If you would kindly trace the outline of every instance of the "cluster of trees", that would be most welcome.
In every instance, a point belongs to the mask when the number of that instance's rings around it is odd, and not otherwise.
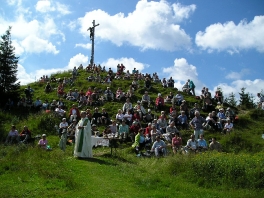
[[[11,35],[11,27],[9,27],[5,34],[1,36],[0,45],[0,86],[1,106],[3,106],[7,102],[8,98],[12,98],[12,100],[17,101],[15,100],[19,97],[18,93],[20,86],[20,82],[18,82],[17,74],[17,70],[19,57],[16,56],[14,50],[16,49],[12,46]]]

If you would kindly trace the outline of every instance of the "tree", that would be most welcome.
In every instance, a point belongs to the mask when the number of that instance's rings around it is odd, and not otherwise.
[[[231,106],[236,107],[237,105],[237,103],[236,98],[234,93],[233,92],[229,94],[228,98],[225,99],[225,103],[226,103]]]
[[[1,36],[0,45],[0,93],[2,100],[0,101],[7,101],[8,98],[12,98],[10,99],[15,100],[18,98],[18,93],[20,86],[20,82],[16,82],[18,81],[17,76],[17,66],[19,57],[17,57],[16,58],[14,50],[16,49],[12,46],[11,35],[11,27],[9,27],[5,34]]]
[[[242,87],[244,88],[241,88],[241,93],[239,93],[240,97],[240,106],[243,108],[254,108],[255,104],[254,103],[252,94],[250,95],[249,93],[245,93],[246,88]]]

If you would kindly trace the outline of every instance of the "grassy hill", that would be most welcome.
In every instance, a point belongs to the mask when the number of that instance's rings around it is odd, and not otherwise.
[[[14,109],[9,112],[0,112],[1,123],[0,128],[2,141],[10,128],[11,124],[15,124],[20,131],[25,124],[31,129],[34,135],[47,133],[50,144],[53,149],[50,153],[31,146],[25,145],[0,146],[0,197],[116,197],[206,197],[264,197],[264,159],[263,155],[264,141],[261,137],[264,127],[263,121],[264,111],[252,110],[245,112],[240,112],[233,134],[224,136],[213,131],[205,131],[206,139],[216,136],[223,147],[224,153],[211,152],[195,155],[170,155],[161,159],[136,157],[129,143],[120,145],[115,156],[110,156],[110,148],[94,148],[94,159],[86,160],[78,160],[72,157],[73,146],[67,146],[66,152],[62,152],[58,147],[59,140],[54,129],[54,124],[59,124],[60,120],[52,114],[22,109]],[[85,80],[89,74],[82,71],[73,85],[66,87],[66,91],[71,88],[86,91],[90,87],[105,90],[108,84],[89,83]],[[39,96],[42,101],[47,100],[59,99],[55,91],[46,95],[44,91],[45,84],[37,82],[29,85],[34,89],[34,99]],[[153,101],[159,92],[165,97],[171,90],[175,94],[176,90],[171,88],[163,89],[160,84],[154,84],[153,89],[149,92]],[[114,101],[105,103],[104,106],[113,119],[118,109],[123,107],[123,102]],[[110,89],[115,92],[118,87],[127,90],[132,81],[114,80]],[[143,82],[140,82],[140,88],[135,92],[135,96],[132,100],[133,106],[144,92]],[[201,101],[196,99],[192,96],[184,95],[190,107],[196,102],[201,105]],[[182,131],[184,145],[192,132],[191,130]],[[70,71],[54,75],[56,78],[71,77]],[[73,102],[66,101],[67,111]],[[170,104],[166,104],[166,112],[168,112]],[[57,83],[53,82],[52,86],[57,88]],[[25,87],[21,87],[22,94]],[[83,111],[89,107],[82,107]]]

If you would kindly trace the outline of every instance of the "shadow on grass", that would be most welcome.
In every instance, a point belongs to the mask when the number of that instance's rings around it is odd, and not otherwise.
[[[80,157],[76,158],[76,159],[84,161],[97,163],[101,165],[114,165],[114,166],[118,164],[114,163],[111,163],[105,160],[100,159],[96,158],[81,158]]]

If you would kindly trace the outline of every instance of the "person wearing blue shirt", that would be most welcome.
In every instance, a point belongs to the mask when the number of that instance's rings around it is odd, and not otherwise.
[[[200,151],[204,151],[208,149],[208,146],[206,140],[205,141],[204,136],[202,133],[200,136],[200,139],[198,139],[198,148]]]

